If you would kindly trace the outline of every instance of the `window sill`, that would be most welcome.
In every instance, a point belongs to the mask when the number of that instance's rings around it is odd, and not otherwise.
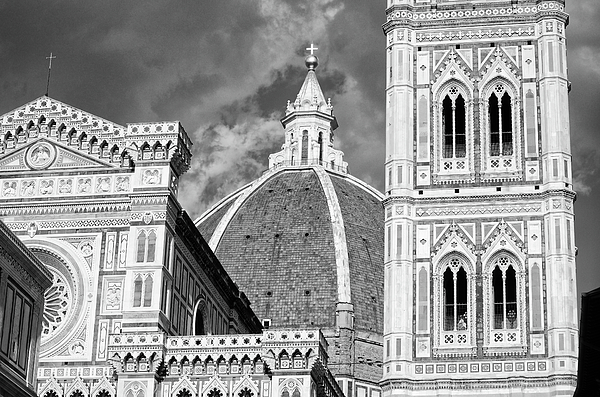
[[[527,353],[527,346],[523,345],[511,345],[506,344],[502,345],[489,345],[483,348],[483,352],[484,356],[488,357],[507,356],[525,356]]]
[[[472,358],[477,356],[477,350],[476,346],[466,345],[457,345],[453,346],[445,346],[443,347],[439,346],[433,348],[433,357],[438,358]]]

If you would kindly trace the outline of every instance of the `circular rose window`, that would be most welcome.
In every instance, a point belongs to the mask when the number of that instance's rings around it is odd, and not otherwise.
[[[35,247],[32,251],[51,273],[53,281],[52,286],[46,290],[45,294],[41,341],[42,348],[52,346],[62,342],[77,327],[85,305],[82,286],[83,282],[79,269],[60,255],[52,251]]]
[[[53,281],[52,285],[45,293],[45,298],[42,325],[42,338],[46,338],[52,334],[65,323],[71,308],[72,294],[71,288],[63,276],[53,268],[48,267],[53,276]]]

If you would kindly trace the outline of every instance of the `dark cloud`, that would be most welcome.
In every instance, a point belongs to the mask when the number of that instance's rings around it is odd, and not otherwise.
[[[296,95],[306,76],[306,67],[287,65],[286,69],[273,71],[272,83],[267,86],[265,85],[259,87],[253,98],[256,102],[262,117],[275,112],[279,112],[283,113],[287,100],[294,101]]]
[[[58,56],[53,65],[50,93],[53,97],[118,123],[179,119],[195,142],[193,165],[182,182],[181,199],[192,216],[196,216],[218,199],[257,177],[266,169],[269,153],[279,150],[284,135],[279,122],[287,100],[294,100],[306,73],[303,63],[304,49],[314,41],[320,62],[317,74],[326,97],[331,97],[340,126],[336,133],[336,145],[343,150],[351,173],[383,190],[384,133],[385,129],[384,98],[385,40],[380,27],[385,21],[384,2],[325,0],[190,1],[172,0],[35,1],[31,0],[0,1],[2,20],[0,27],[0,110],[7,111],[44,94],[48,65],[45,58],[51,51]],[[600,255],[600,245],[592,239],[600,234],[600,179],[596,171],[600,166],[599,106],[600,102],[600,3],[596,0],[568,0],[566,6],[572,17],[568,31],[570,78],[574,87],[570,95],[574,174],[580,194],[576,207],[581,291],[600,285],[600,275],[589,270]]]
[[[266,116],[276,112],[281,112],[282,117],[288,99],[293,102],[307,74],[307,70],[305,66],[296,66],[288,65],[285,69],[273,71],[272,82],[268,85],[264,85],[258,88],[256,94],[251,98],[257,105],[261,116]],[[326,66],[317,68],[319,82],[326,97],[334,100],[336,95],[343,94],[345,90],[346,77],[344,73],[338,70],[329,70]]]
[[[200,73],[190,78],[178,81],[175,85],[156,97],[152,104],[152,111],[161,119],[170,119],[187,120],[191,116],[187,113],[190,102],[202,107],[205,95],[214,93],[216,89],[220,88],[226,84],[226,80],[222,75],[215,73]]]

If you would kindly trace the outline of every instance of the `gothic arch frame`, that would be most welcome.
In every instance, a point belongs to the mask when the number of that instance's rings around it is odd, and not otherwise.
[[[210,392],[215,389],[217,389],[223,395],[220,397],[224,397],[228,396],[227,390],[227,386],[216,373],[206,382],[204,382],[201,393],[201,397],[209,397]]]
[[[523,135],[521,115],[522,111],[522,99],[518,86],[518,82],[501,74],[489,75],[480,83],[479,93],[480,137],[480,165],[483,175],[488,174],[488,178],[514,179],[514,173],[523,171]],[[489,108],[489,99],[495,88],[499,84],[503,86],[506,93],[508,93],[512,101],[511,106],[513,141],[513,154],[510,156],[502,156],[503,161],[512,159],[512,165],[499,171],[493,170],[491,165],[490,142],[489,131],[490,127],[488,118]],[[509,172],[503,177],[497,174]]]
[[[458,250],[453,250],[444,253],[436,262],[434,269],[434,276],[438,276],[443,275],[443,270],[448,266],[450,261],[455,258],[462,259],[464,263],[469,268],[464,270],[469,274],[475,274],[475,268],[473,264],[473,259],[464,253]]]
[[[83,397],[89,397],[90,395],[88,386],[85,383],[81,377],[77,377],[74,381],[70,383],[68,387],[66,387],[64,395],[66,397],[72,397],[73,394],[79,391]]]
[[[433,126],[433,173],[439,182],[463,181],[472,179],[474,174],[474,145],[473,102],[474,92],[470,85],[464,81],[454,77],[446,80],[437,85],[432,88],[432,106],[433,112],[432,116]],[[452,161],[443,158],[442,151],[443,142],[442,119],[443,101],[453,87],[457,88],[458,94],[462,96],[465,102],[465,125],[466,155],[464,160]],[[448,163],[447,167],[452,167],[446,170],[443,164]],[[462,169],[457,167],[465,167]]]
[[[51,378],[47,379],[45,383],[42,385],[38,395],[42,397],[46,395],[46,393],[54,392],[57,396],[62,397],[63,395],[63,388],[53,376]]]
[[[133,381],[126,384],[123,391],[125,397],[131,397],[129,396],[138,397],[149,397],[146,392],[147,391],[146,386],[143,382],[137,381]]]
[[[515,249],[501,247],[503,248],[489,250],[482,260],[483,307],[484,339],[484,355],[509,354],[525,354],[527,349],[527,342],[526,333],[528,326],[529,317],[528,312],[528,303],[526,299],[526,281],[528,277],[525,260]],[[492,323],[493,305],[492,294],[493,284],[492,286],[493,279],[492,274],[499,259],[508,258],[512,260],[509,266],[512,265],[515,272],[516,281],[517,317],[517,328],[508,330],[504,329],[493,329]],[[493,349],[496,345],[499,349]],[[515,337],[515,341],[510,339]]]
[[[277,396],[275,397],[283,397],[283,393],[287,391],[288,393],[288,397],[292,397],[296,391],[299,393],[300,397],[302,396],[302,390],[303,386],[301,382],[297,379],[292,378],[288,378],[281,382],[280,384]]]
[[[201,335],[211,335],[210,324],[208,320],[207,305],[207,301],[204,295],[203,295],[198,298],[196,303],[194,306],[193,318],[194,330],[194,335],[198,336]],[[197,317],[200,311],[202,318],[202,322],[203,332],[198,334],[197,327]]]
[[[190,393],[191,397],[196,397],[196,387],[187,375],[183,375],[174,385],[171,393],[171,397],[177,397],[181,391],[186,390]]]
[[[259,394],[258,382],[252,380],[248,374],[244,374],[233,386],[231,396],[234,397],[239,397],[238,393],[244,388],[248,388],[253,393],[253,397],[257,397]]]
[[[92,397],[98,397],[98,396],[102,391],[106,391],[107,392],[112,396],[116,396],[116,391],[114,387],[110,381],[105,377],[103,377],[92,389],[90,395]]]
[[[433,292],[432,297],[433,301],[434,323],[434,355],[452,357],[452,356],[469,354],[474,355],[476,352],[476,334],[474,325],[476,322],[476,274],[474,262],[469,256],[462,252],[458,251],[451,251],[443,254],[433,267],[434,271],[432,275],[433,285]],[[444,292],[444,274],[453,259],[458,259],[466,274],[467,280],[467,327],[465,330],[450,331],[444,331],[444,304],[443,300]]]

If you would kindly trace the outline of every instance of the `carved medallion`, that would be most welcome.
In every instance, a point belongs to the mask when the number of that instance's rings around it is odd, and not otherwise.
[[[92,243],[88,240],[86,240],[81,242],[78,246],[79,250],[80,250],[84,257],[88,257],[92,255],[93,253],[93,247]]]
[[[26,156],[25,156],[27,164],[30,168],[37,170],[46,168],[50,166],[54,161],[56,157],[56,152],[53,146],[48,143],[44,142],[39,142],[31,147],[27,152]]]

